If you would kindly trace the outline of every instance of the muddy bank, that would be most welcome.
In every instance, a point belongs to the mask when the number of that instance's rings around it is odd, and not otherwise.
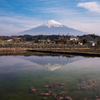
[[[63,54],[67,54],[78,55],[87,56],[91,56],[100,57],[100,50],[98,49],[99,50],[92,49],[86,48],[88,49],[37,49],[29,50],[29,49],[26,51],[37,52],[50,53]]]

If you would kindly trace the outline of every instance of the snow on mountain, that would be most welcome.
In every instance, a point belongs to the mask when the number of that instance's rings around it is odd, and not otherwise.
[[[41,25],[42,26],[47,26],[48,28],[53,27],[63,27],[60,23],[53,20],[50,20],[46,22]]]
[[[50,20],[46,22],[35,28],[33,28],[29,30],[24,31],[16,34],[14,35],[26,35],[24,34],[33,35],[60,35],[58,34],[63,35],[67,35],[69,32],[69,35],[76,35],[74,36],[79,35],[88,34],[85,32],[81,32],[83,31],[76,30],[72,28],[70,28],[64,25],[60,24],[60,23],[53,20]]]

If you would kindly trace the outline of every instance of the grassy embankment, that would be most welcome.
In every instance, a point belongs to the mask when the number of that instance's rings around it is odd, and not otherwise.
[[[10,52],[16,53],[20,52],[19,53],[23,52],[21,53],[28,51],[36,51],[41,52],[56,53],[62,53],[77,54],[89,54],[94,55],[92,54],[96,55],[100,55],[100,48],[98,47],[99,48],[95,47],[89,47],[86,45],[81,46],[77,45],[70,45],[58,44],[60,45],[56,44],[40,44],[26,43],[4,43],[0,44],[0,53],[4,52],[8,52],[12,53]]]

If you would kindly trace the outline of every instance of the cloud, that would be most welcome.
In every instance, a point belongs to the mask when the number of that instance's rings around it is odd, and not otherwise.
[[[96,2],[87,2],[83,3],[80,3],[76,6],[78,7],[82,7],[86,9],[91,12],[93,12],[100,13],[100,4],[99,4]]]
[[[24,28],[20,28],[13,26],[15,25],[9,24],[10,25],[4,24],[0,24],[0,35],[10,35],[15,33],[20,32],[24,30],[26,29]]]
[[[64,25],[69,26],[67,27],[73,28],[77,30],[78,30],[92,34],[96,34],[100,35],[100,27],[99,29],[100,23],[100,19],[99,21],[100,18],[97,18],[93,17],[95,18],[91,17],[75,17],[73,18],[65,18],[59,21],[61,23]]]
[[[35,27],[38,26],[44,22],[51,19],[55,20],[59,22],[64,25],[68,26],[68,27],[72,28],[86,32],[92,33],[99,34],[100,30],[99,25],[100,27],[100,5],[95,2],[85,2],[86,0],[79,0],[86,3],[79,3],[75,3],[75,5],[67,6],[59,6],[58,3],[52,4],[52,3],[57,1],[55,0],[38,0],[34,3],[38,3],[37,1],[43,1],[43,5],[44,3],[44,2],[49,4],[50,2],[51,6],[46,5],[46,4],[40,7],[36,6],[24,6],[23,9],[24,10],[27,12],[29,12],[29,16],[28,14],[18,13],[12,11],[8,11],[7,8],[3,9],[4,8],[0,8],[0,36],[1,34],[1,33],[6,35],[12,33],[10,34],[15,33],[27,30]],[[91,12],[85,13],[87,12],[82,12],[78,9],[77,8],[78,7],[82,7],[87,9]],[[34,1],[30,0],[26,2],[32,2]],[[90,13],[92,12],[97,12],[95,13]],[[20,0],[23,1],[24,3],[24,0]],[[77,6],[76,8],[76,4],[77,4]],[[30,11],[27,11],[28,10]]]
[[[23,16],[0,16],[0,35],[9,35],[23,31],[33,28],[37,26],[41,23],[44,22],[36,18],[30,18]]]
[[[33,25],[33,27],[36,26],[37,22],[38,23],[40,22],[35,18],[30,18],[23,16],[0,16],[0,22],[14,23],[19,24],[24,24],[25,27],[25,24],[29,25]]]

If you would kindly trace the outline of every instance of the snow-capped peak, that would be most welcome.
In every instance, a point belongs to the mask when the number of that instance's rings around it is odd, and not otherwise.
[[[53,26],[56,27],[62,27],[62,25],[58,22],[54,20],[50,20],[42,24],[42,26],[47,26],[49,28]]]

